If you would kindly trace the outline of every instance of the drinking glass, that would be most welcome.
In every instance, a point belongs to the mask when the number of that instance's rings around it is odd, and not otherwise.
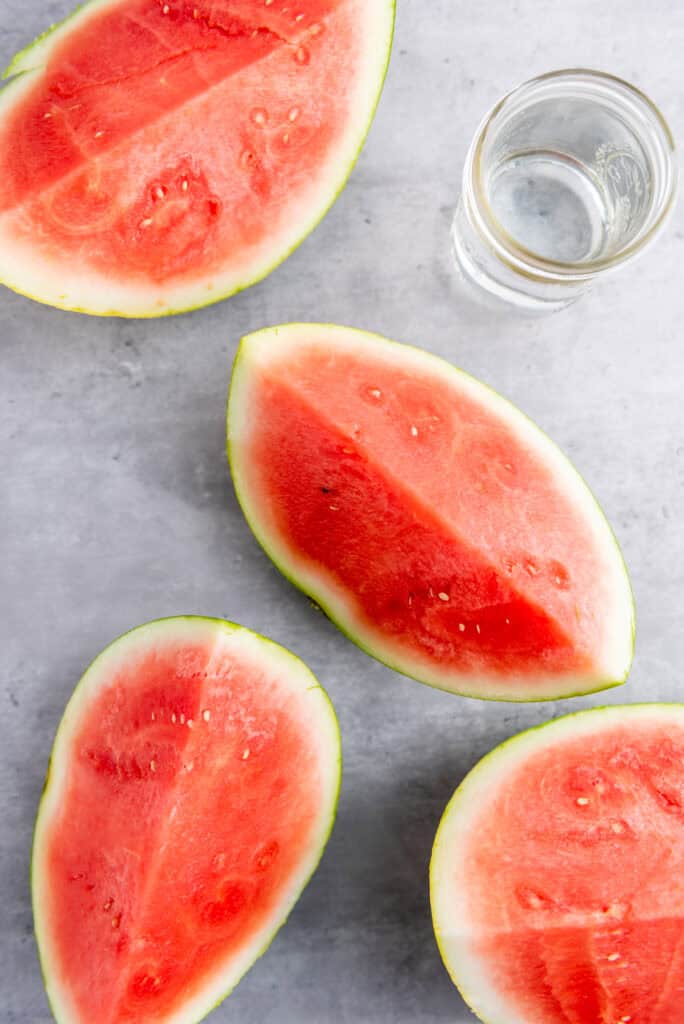
[[[677,175],[674,141],[666,121],[653,102],[631,84],[606,73],[582,69],[554,71],[524,83],[500,100],[482,121],[468,152],[463,174],[462,190],[453,224],[452,239],[456,262],[466,278],[503,300],[530,311],[558,310],[572,302],[599,276],[634,258],[657,235],[674,203]]]

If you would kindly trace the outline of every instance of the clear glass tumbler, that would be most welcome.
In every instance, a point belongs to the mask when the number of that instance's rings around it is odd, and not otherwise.
[[[666,121],[652,102],[632,85],[605,73],[580,69],[552,72],[524,83],[499,101],[482,121],[466,157],[461,194],[451,232],[455,257],[465,277],[505,301],[531,311],[556,310],[574,301],[597,276],[618,266],[638,254],[662,226],[675,200],[677,173],[674,142]]]

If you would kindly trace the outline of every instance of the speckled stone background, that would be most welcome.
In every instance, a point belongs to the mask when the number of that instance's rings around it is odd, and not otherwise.
[[[50,1020],[32,938],[28,869],[32,827],[52,738],[66,700],[86,664],[110,639],[141,621],[183,611],[226,616],[274,637],[306,659],[331,693],[341,720],[346,765],[338,821],[320,869],[271,949],[211,1019],[218,1024],[464,1024],[474,1020],[449,981],[432,938],[426,872],[434,831],[447,798],[467,770],[496,743],[525,727],[601,701],[680,700],[684,694],[684,553],[683,210],[652,250],[568,311],[536,321],[484,311],[459,293],[450,264],[448,231],[465,149],[482,113],[501,93],[531,75],[562,66],[584,65],[610,70],[637,83],[660,103],[679,138],[684,138],[684,6],[671,0],[487,0],[399,0],[393,60],[377,119],[351,182],[326,220],[278,272],[248,292],[204,311],[156,322],[102,320],[61,313],[0,290],[0,436],[1,440],[0,529],[2,679],[0,689],[0,1023],[45,1024]],[[263,325],[299,318],[361,325],[445,355],[512,398],[564,447],[597,494],[614,525],[631,571],[638,607],[638,646],[630,684],[604,697],[526,706],[480,703],[439,693],[396,675],[359,652],[278,574],[254,542],[234,498],[224,455],[224,404],[232,359],[240,334]],[[69,0],[0,0],[0,64],[70,8]]]

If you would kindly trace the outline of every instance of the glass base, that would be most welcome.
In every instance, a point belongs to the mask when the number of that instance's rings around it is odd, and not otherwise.
[[[461,196],[453,223],[451,236],[453,256],[461,276],[467,283],[485,292],[492,303],[499,307],[512,305],[521,311],[531,314],[541,314],[559,311],[574,303],[588,289],[589,281],[561,283],[550,280],[536,279],[506,263],[487,245],[469,219]]]

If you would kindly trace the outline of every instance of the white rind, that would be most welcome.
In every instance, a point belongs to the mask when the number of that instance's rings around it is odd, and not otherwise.
[[[333,621],[363,649],[396,670],[433,686],[467,696],[506,701],[548,700],[591,692],[617,685],[625,681],[632,661],[634,634],[634,603],[625,565],[611,528],[585,482],[559,448],[515,406],[479,381],[433,354],[363,331],[335,325],[313,324],[290,324],[263,329],[243,338],[235,361],[228,408],[228,452],[237,495],[247,519],[260,544],[285,575],[320,604]],[[613,606],[604,610],[604,638],[595,672],[590,675],[554,675],[548,678],[484,676],[448,675],[429,661],[412,657],[391,644],[385,645],[379,632],[369,629],[357,613],[352,598],[332,583],[327,573],[296,563],[283,541],[267,527],[257,499],[245,484],[248,475],[243,461],[244,443],[250,434],[250,388],[257,386],[255,378],[257,370],[288,362],[290,354],[317,343],[331,350],[337,346],[362,358],[366,354],[378,355],[378,345],[384,346],[395,364],[438,375],[456,384],[460,391],[487,408],[553,471],[559,490],[564,490],[580,511],[604,558],[603,575],[610,583]]]
[[[289,208],[286,222],[254,251],[241,267],[188,282],[163,284],[116,280],[114,276],[76,266],[74,262],[49,259],[28,239],[19,240],[5,223],[13,214],[0,215],[0,283],[31,298],[64,309],[103,316],[156,317],[186,311],[221,300],[260,281],[277,266],[313,231],[344,187],[369,131],[388,65],[394,22],[394,0],[372,0],[364,5],[368,22],[358,31],[366,46],[356,59],[354,89],[347,126],[298,206]],[[54,49],[66,35],[121,0],[91,0],[71,16],[17,55],[5,73],[19,74],[0,91],[0,124],[33,86]],[[173,110],[159,119],[173,121]]]
[[[31,869],[34,924],[47,995],[58,1024],[91,1024],[80,1017],[52,966],[54,958],[47,923],[41,908],[49,905],[49,874],[42,861],[46,837],[59,810],[75,735],[92,702],[116,669],[137,653],[167,640],[200,643],[203,637],[214,641],[214,654],[218,655],[228,647],[236,649],[277,674],[279,683],[291,691],[293,699],[306,703],[312,725],[311,735],[318,743],[322,783],[317,832],[312,838],[308,856],[291,879],[277,912],[237,956],[231,956],[194,999],[187,1002],[178,1013],[164,1019],[162,1024],[196,1024],[218,1003],[229,994],[254,962],[267,948],[275,934],[284,923],[320,860],[334,821],[340,782],[341,756],[339,729],[333,707],[325,692],[305,664],[285,648],[244,628],[222,620],[188,616],[159,620],[137,627],[111,644],[90,665],[71,697],[59,726],[52,752],[49,772],[35,827]]]
[[[560,750],[565,739],[589,738],[594,735],[603,735],[613,727],[622,727],[631,722],[677,725],[684,730],[684,704],[643,704],[595,708],[571,714],[516,735],[489,753],[472,769],[459,786],[445,809],[435,837],[430,866],[430,898],[434,930],[442,958],[452,980],[475,1013],[488,1024],[543,1024],[520,1016],[497,990],[483,962],[472,951],[467,892],[464,875],[459,869],[466,861],[470,844],[483,808],[505,780],[530,756],[544,749]]]

